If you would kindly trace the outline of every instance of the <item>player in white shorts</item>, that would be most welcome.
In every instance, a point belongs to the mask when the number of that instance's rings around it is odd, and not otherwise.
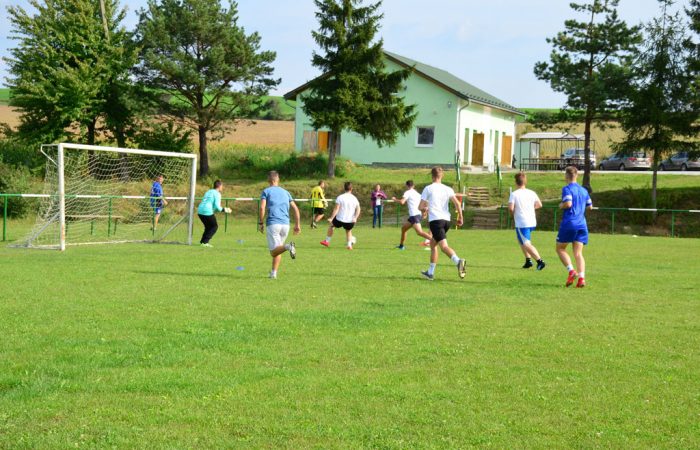
[[[414,189],[414,183],[411,179],[405,182],[407,189],[400,200],[392,196],[392,200],[403,205],[407,205],[408,215],[406,222],[402,225],[400,244],[396,247],[401,250],[405,249],[404,245],[408,230],[413,228],[417,234],[426,240],[420,245],[429,246],[432,235],[422,230],[421,221],[426,215],[421,212],[418,207],[421,199],[421,194]]]
[[[508,203],[509,211],[513,215],[515,223],[516,235],[522,251],[525,256],[525,263],[522,269],[530,269],[533,265],[533,257],[537,263],[537,270],[541,270],[545,268],[545,263],[540,256],[538,251],[531,242],[531,234],[535,229],[537,224],[535,211],[543,206],[537,194],[533,191],[526,188],[527,182],[526,173],[520,172],[515,175],[515,181],[518,188],[511,193]]]
[[[353,245],[357,242],[352,234],[352,230],[358,219],[361,211],[359,201],[352,193],[352,182],[345,182],[344,187],[345,193],[337,197],[335,201],[335,206],[333,212],[328,220],[331,224],[328,229],[327,236],[320,244],[329,248],[333,233],[335,228],[343,228],[346,232],[348,250],[353,250]]]

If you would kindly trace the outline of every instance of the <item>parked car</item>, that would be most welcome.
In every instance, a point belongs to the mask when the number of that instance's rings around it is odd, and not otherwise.
[[[647,157],[645,153],[640,151],[633,152],[629,155],[625,155],[619,152],[613,154],[602,161],[598,167],[601,170],[621,170],[621,171],[634,169],[647,170],[651,168],[651,158]]]
[[[569,148],[564,151],[561,156],[562,163],[561,164],[560,169],[564,169],[565,167],[573,165],[579,169],[583,169],[585,165],[584,150],[583,148]],[[597,162],[596,155],[593,151],[590,151],[590,167],[593,168],[597,167],[596,160]]]
[[[690,159],[688,156],[688,152],[679,152],[665,160],[661,162],[659,166],[659,170],[665,171],[666,170],[679,170],[683,171],[690,170],[700,170],[700,158]]]

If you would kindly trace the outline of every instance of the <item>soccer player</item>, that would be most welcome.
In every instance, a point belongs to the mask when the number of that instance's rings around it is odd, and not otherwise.
[[[373,207],[373,223],[372,227],[375,228],[378,222],[380,229],[382,225],[382,220],[383,200],[387,199],[387,195],[381,190],[381,186],[377,183],[371,193],[371,203]]]
[[[300,212],[290,193],[279,186],[279,175],[275,170],[268,173],[269,187],[263,190],[260,199],[260,214],[259,229],[261,233],[265,231],[265,225],[267,225],[267,234],[268,248],[272,257],[272,268],[268,278],[276,279],[283,253],[288,251],[292,259],[296,258],[295,242],[285,243],[290,227],[290,221],[289,208],[293,209],[295,220],[294,234],[300,234]],[[266,214],[268,218],[264,221]]]
[[[461,226],[463,222],[463,217],[461,205],[452,188],[442,184],[443,171],[442,167],[434,167],[431,171],[433,183],[425,188],[422,193],[419,208],[422,212],[428,212],[430,230],[432,234],[430,245],[431,253],[429,270],[420,273],[427,279],[432,281],[439,254],[438,248],[450,258],[457,268],[459,277],[463,279],[466,275],[466,261],[460,258],[448,245],[446,238],[447,233],[451,226],[451,215],[449,209],[450,200],[454,205],[457,212],[457,226]]]
[[[150,204],[154,212],[153,225],[153,231],[155,231],[158,225],[159,220],[162,210],[168,203],[164,196],[162,185],[164,178],[162,174],[158,174],[154,179],[151,190],[150,195]]]
[[[522,269],[530,269],[533,265],[533,257],[537,263],[537,270],[541,270],[545,268],[545,263],[540,256],[538,251],[531,242],[531,233],[536,229],[536,217],[535,210],[541,208],[542,204],[537,194],[533,191],[526,188],[527,182],[526,173],[520,172],[515,175],[515,181],[518,188],[511,193],[508,203],[509,210],[514,218],[516,231],[516,235],[522,251],[525,256],[525,263]]]
[[[405,249],[404,245],[408,230],[413,228],[417,234],[426,240],[420,245],[429,246],[432,236],[428,233],[422,230],[421,222],[425,215],[418,209],[421,199],[421,194],[414,189],[414,183],[411,179],[405,182],[407,189],[400,200],[392,196],[392,200],[401,204],[402,205],[407,205],[408,211],[408,217],[401,230],[401,238],[400,243],[397,248],[401,250]]]
[[[351,182],[345,182],[344,187],[345,193],[340,195],[336,198],[334,210],[328,220],[331,224],[328,229],[327,236],[320,244],[326,247],[330,246],[331,239],[335,228],[343,228],[346,232],[348,250],[353,250],[353,246],[356,242],[352,234],[352,230],[360,215],[361,210],[359,201],[352,193],[353,186]]]
[[[223,184],[221,180],[216,180],[212,189],[208,190],[205,194],[197,209],[199,217],[205,228],[199,244],[203,247],[214,247],[209,243],[218,229],[218,224],[214,213],[223,211],[228,214],[231,213],[231,209],[221,207],[221,194],[223,190]]]
[[[317,228],[317,223],[322,220],[325,213],[325,208],[329,205],[325,198],[324,191],[326,185],[324,181],[319,181],[318,185],[312,189],[311,194],[313,212],[312,217],[311,228],[313,229]]]
[[[583,248],[588,242],[588,232],[585,211],[593,209],[592,201],[587,190],[576,183],[578,172],[575,166],[568,166],[565,171],[565,177],[567,184],[562,190],[562,200],[559,206],[564,212],[556,241],[556,251],[562,263],[568,271],[568,276],[566,282],[566,287],[571,286],[578,276],[577,288],[585,288],[585,261],[583,255]],[[571,242],[578,272],[576,272],[567,251],[567,246]]]

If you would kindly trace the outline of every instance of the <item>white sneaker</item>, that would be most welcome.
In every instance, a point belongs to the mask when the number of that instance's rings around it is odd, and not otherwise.
[[[277,275],[271,272],[269,274],[269,278],[272,279],[277,279]]]

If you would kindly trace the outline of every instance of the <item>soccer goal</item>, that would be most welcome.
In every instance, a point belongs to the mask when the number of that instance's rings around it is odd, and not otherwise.
[[[36,224],[28,236],[19,246],[34,248],[53,248],[63,250],[69,245],[99,244],[133,242],[161,242],[191,244],[195,195],[197,156],[191,154],[61,143],[41,146],[41,152],[47,157],[44,191],[40,197],[40,204]],[[153,190],[153,182],[163,175],[162,195],[157,195],[158,189]]]

